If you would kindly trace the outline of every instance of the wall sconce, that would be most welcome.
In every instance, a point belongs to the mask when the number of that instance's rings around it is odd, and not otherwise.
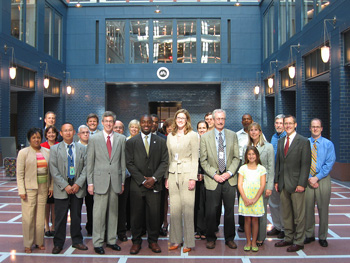
[[[158,5],[157,5],[155,10],[154,13],[159,14],[161,13],[161,10],[160,10]]]
[[[269,77],[268,80],[268,87],[271,88],[274,86],[274,79],[273,77]],[[277,67],[278,63],[278,60],[274,61],[270,61],[270,72],[272,72],[272,69],[271,64],[274,63],[275,63],[275,67]]]
[[[45,65],[44,80],[43,85],[44,83],[44,88],[46,88],[46,90],[49,86],[49,81],[50,83],[49,76],[48,67],[48,63],[46,62],[40,61],[40,66],[41,68],[44,63]]]
[[[82,7],[82,4],[81,6],[80,1],[78,1],[75,6],[78,8]]]
[[[7,54],[7,50],[10,49],[12,49],[12,53],[11,60],[9,68],[9,75],[11,79],[15,79],[16,75],[16,69],[17,69],[14,64],[14,47],[8,47],[5,43],[4,48],[5,54]]]
[[[257,72],[256,75],[256,80],[258,84],[254,87],[254,94],[257,95],[260,93],[260,88],[261,84],[260,86],[261,82],[259,78],[258,79],[258,74],[262,74],[263,72],[262,70],[261,72]]]
[[[296,71],[295,65],[290,65],[288,69],[289,76],[292,80],[295,77]],[[293,62],[293,58],[292,49],[294,48],[298,49],[297,50],[299,54],[300,43],[297,44],[299,45],[291,45],[290,48],[290,64],[294,63]]]
[[[240,4],[238,0],[236,0],[235,6],[240,6]]]
[[[327,22],[332,23],[333,23],[333,28],[335,28],[336,18],[335,16],[333,19],[324,19],[324,44],[322,48],[321,49],[321,57],[323,62],[326,63],[329,61],[330,55],[330,47],[326,46],[326,35],[329,39],[327,28]]]
[[[72,88],[70,84],[70,72],[63,71],[63,74],[67,75],[66,76],[66,85],[67,83],[66,90],[67,94],[70,95],[72,92]],[[68,74],[68,78],[67,76]]]

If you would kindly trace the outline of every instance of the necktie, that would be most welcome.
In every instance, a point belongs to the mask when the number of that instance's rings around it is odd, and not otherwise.
[[[218,160],[219,170],[222,174],[225,170],[225,161],[224,148],[222,134],[220,131],[219,135],[219,139],[218,152]]]
[[[73,179],[74,177],[74,173],[72,173],[72,166],[74,169],[74,158],[72,148],[73,144],[69,144],[71,145],[68,145],[69,150],[68,151],[68,177],[69,179]]]
[[[312,160],[310,169],[310,173],[313,177],[314,176],[316,175],[316,171],[317,157],[317,148],[316,141],[315,139],[312,149]]]
[[[109,155],[109,158],[111,158],[112,147],[111,143],[110,136],[107,136],[107,147]]]
[[[287,136],[287,141],[285,145],[284,151],[284,155],[286,156],[289,148],[289,136]]]
[[[146,135],[144,139],[145,148],[146,150],[147,156],[149,156],[149,149],[148,136]]]

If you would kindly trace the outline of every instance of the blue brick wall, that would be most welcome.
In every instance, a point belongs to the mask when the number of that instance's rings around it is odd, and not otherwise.
[[[272,136],[275,132],[274,126],[275,110],[275,97],[265,97],[264,99],[264,103],[263,116],[265,116],[264,122],[264,126],[262,127],[264,135],[265,135],[266,139],[270,142]]]
[[[65,117],[64,102],[65,99],[64,96],[60,96],[62,97],[56,98],[48,97],[44,99],[44,114],[49,111],[51,111],[55,112],[56,116],[56,123],[55,125],[59,131],[61,126],[65,121]],[[43,121],[43,126],[45,126],[44,122]]]
[[[18,101],[18,115],[17,117],[19,130],[18,128],[18,144],[26,144],[26,135],[28,131],[31,127],[34,127],[42,128],[41,126],[39,127],[36,124],[34,120],[38,114],[38,100],[36,95],[35,92],[19,92],[17,97]]]

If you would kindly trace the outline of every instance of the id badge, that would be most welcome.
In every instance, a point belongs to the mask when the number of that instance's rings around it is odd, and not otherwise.
[[[174,157],[175,161],[178,161],[178,153],[176,153]]]
[[[219,152],[219,159],[224,159],[224,152]]]
[[[71,166],[69,170],[69,172],[71,176],[75,176],[75,167],[73,166]]]

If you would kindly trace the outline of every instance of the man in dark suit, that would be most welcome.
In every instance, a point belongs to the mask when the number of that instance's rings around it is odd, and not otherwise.
[[[118,215],[118,195],[122,193],[124,188],[125,174],[126,167],[125,164],[125,143],[126,139],[124,135],[113,132],[113,128],[116,118],[115,114],[110,111],[106,111],[102,116],[102,124],[104,128],[102,132],[98,132],[89,139],[89,143],[87,149],[87,172],[88,192],[94,196],[93,223],[93,239],[94,249],[96,253],[101,254],[105,253],[103,246],[106,228],[107,229],[107,247],[119,251],[122,249],[116,243]],[[106,219],[107,217],[108,226],[106,227]]]
[[[297,122],[295,117],[290,115],[284,116],[284,128],[286,132],[286,137],[282,138],[278,141],[276,161],[275,182],[275,187],[276,191],[280,192],[281,203],[283,208],[283,219],[285,230],[285,235],[284,240],[280,241],[275,244],[276,247],[290,246],[287,249],[288,252],[295,252],[304,248],[305,226],[305,189],[307,185],[310,170],[311,158],[311,151],[308,139],[296,133]]]
[[[73,137],[75,133],[73,125],[69,123],[64,123],[61,128],[61,134],[64,141],[51,147],[50,152],[50,171],[54,181],[55,215],[55,229],[53,254],[57,254],[61,252],[66,238],[66,226],[68,209],[70,209],[72,247],[81,250],[88,250],[87,246],[83,244],[83,237],[81,233],[81,210],[83,202],[83,199],[86,194],[86,147],[78,143],[73,142]]]
[[[207,231],[207,242],[206,246],[209,250],[215,248],[217,238],[215,233],[217,226],[217,213],[223,201],[225,210],[224,221],[224,230],[225,242],[228,247],[232,249],[238,248],[234,241],[235,233],[234,208],[237,180],[236,171],[240,162],[238,141],[236,133],[228,129],[224,129],[226,116],[226,112],[221,109],[216,109],[213,113],[215,129],[202,135],[200,146],[200,159],[201,165],[205,172],[204,180],[206,191],[206,209]]]
[[[141,133],[135,136],[126,142],[126,156],[127,168],[131,175],[130,194],[131,218],[131,228],[133,244],[130,250],[130,254],[136,254],[140,251],[142,240],[141,238],[144,226],[146,225],[148,236],[149,248],[156,253],[160,253],[161,250],[158,244],[160,217],[160,205],[161,191],[163,187],[162,181],[168,165],[168,152],[165,140],[151,133],[152,125],[152,120],[150,115],[145,115],[140,118]]]
[[[152,130],[151,132],[156,135],[157,135],[166,140],[167,137],[163,134],[158,131],[159,125],[159,119],[158,115],[154,114],[151,114],[152,122]]]

